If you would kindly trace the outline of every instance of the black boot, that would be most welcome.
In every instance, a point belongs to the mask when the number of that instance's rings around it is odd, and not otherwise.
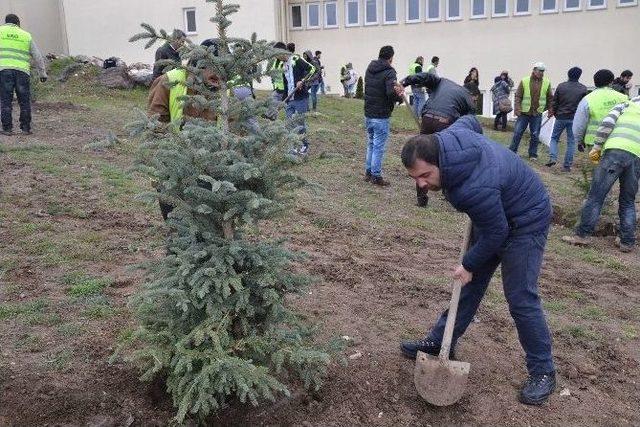
[[[434,356],[438,356],[440,349],[440,343],[427,339],[421,340],[409,341],[402,341],[400,347],[402,352],[404,356],[411,359],[415,359],[419,350],[430,355]],[[450,350],[449,358],[454,359],[455,354],[453,346]]]
[[[551,373],[547,374],[530,375],[523,385],[519,398],[522,403],[530,405],[540,405],[546,401],[551,393],[552,394],[556,387],[555,371]]]
[[[419,188],[416,184],[417,202],[417,206],[420,207],[427,207],[429,199],[428,194],[428,190]]]

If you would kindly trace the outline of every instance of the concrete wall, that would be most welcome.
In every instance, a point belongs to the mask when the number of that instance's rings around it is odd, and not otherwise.
[[[66,53],[66,42],[61,21],[60,0],[0,0],[0,15],[1,23],[4,23],[4,18],[7,14],[12,13],[18,15],[21,21],[21,27],[32,34],[36,43],[43,54],[52,53]]]
[[[308,49],[321,50],[327,76],[326,81],[334,93],[341,91],[338,75],[342,64],[352,62],[356,71],[363,76],[369,61],[377,56],[379,48],[387,43],[393,45],[396,51],[394,62],[400,79],[407,74],[409,64],[420,54],[428,61],[433,55],[440,56],[439,74],[461,83],[471,67],[479,68],[481,88],[487,90],[493,83],[493,78],[506,68],[514,80],[529,74],[535,61],[544,61],[547,66],[547,73],[554,87],[560,82],[566,80],[566,71],[576,64],[583,69],[582,82],[591,86],[593,73],[599,68],[609,68],[617,75],[626,68],[635,72],[634,81],[640,83],[640,57],[637,53],[637,44],[640,39],[640,6],[617,8],[617,0],[608,0],[608,8],[604,10],[587,10],[582,0],[582,11],[540,14],[540,0],[531,0],[531,16],[512,16],[500,18],[469,19],[471,0],[462,0],[462,21],[425,22],[424,1],[421,2],[422,23],[405,24],[405,0],[398,0],[398,24],[351,27],[344,27],[344,0],[338,0],[338,29],[288,30],[288,39],[296,43],[298,52]],[[510,15],[513,13],[514,0],[508,0]],[[289,4],[299,4],[303,1],[289,0]],[[441,10],[444,11],[445,0],[441,0]],[[487,8],[491,8],[492,0],[487,0]],[[382,6],[379,0],[379,13],[382,14]]]
[[[69,52],[74,55],[81,54],[102,57],[118,56],[127,62],[138,62],[153,63],[155,50],[160,44],[144,51],[144,42],[129,43],[128,39],[135,34],[141,32],[140,23],[145,22],[158,29],[172,30],[176,28],[185,30],[183,8],[196,8],[197,34],[189,36],[192,41],[197,42],[215,36],[215,25],[208,20],[215,14],[215,6],[202,0],[107,0],[103,1],[73,0],[62,0],[69,43]],[[258,37],[270,40],[275,39],[275,27],[276,11],[273,0],[240,0],[234,2],[241,5],[240,12],[232,17],[234,23],[231,28],[231,35],[249,38],[252,32],[258,32]]]

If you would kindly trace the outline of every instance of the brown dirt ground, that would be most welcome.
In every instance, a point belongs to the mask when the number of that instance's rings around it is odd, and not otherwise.
[[[554,354],[559,374],[557,391],[543,407],[527,407],[516,402],[519,386],[526,376],[522,352],[502,294],[499,277],[495,279],[477,317],[458,346],[458,358],[472,364],[467,392],[461,402],[449,408],[434,408],[419,399],[413,385],[413,363],[399,355],[399,340],[420,337],[449,301],[447,273],[456,260],[463,219],[435,195],[428,214],[412,206],[413,189],[397,162],[388,169],[392,187],[377,190],[361,182],[359,175],[337,180],[332,172],[359,169],[359,150],[332,142],[329,148],[341,154],[338,160],[313,156],[300,172],[319,179],[323,187],[319,194],[304,190],[287,217],[265,228],[271,236],[284,225],[292,247],[309,254],[302,268],[320,279],[306,294],[292,298],[291,303],[320,326],[320,340],[345,335],[350,337],[345,356],[361,351],[362,357],[348,361],[348,366],[332,365],[324,386],[318,393],[306,393],[294,387],[292,396],[257,408],[234,406],[210,421],[214,425],[422,426],[443,425],[640,425],[640,354],[638,338],[640,295],[637,254],[619,255],[610,240],[601,240],[592,252],[574,250],[581,256],[567,256],[573,249],[556,242],[566,229],[559,227],[552,233],[539,285],[548,310],[554,338]],[[22,137],[0,140],[0,145],[40,144],[55,148],[62,157],[70,160],[64,173],[49,173],[10,152],[0,153],[2,184],[1,251],[14,256],[14,265],[1,280],[0,302],[14,304],[46,297],[54,313],[84,332],[69,337],[43,322],[27,325],[15,317],[0,322],[0,426],[167,425],[173,410],[161,384],[141,384],[134,369],[122,363],[107,364],[121,329],[131,324],[125,301],[142,282],[141,274],[125,267],[158,255],[159,215],[152,210],[134,207],[124,211],[109,203],[106,185],[94,175],[80,186],[75,178],[102,163],[127,168],[131,156],[125,149],[88,154],[81,146],[122,124],[88,116],[78,121],[78,114],[91,116],[89,111],[62,104],[40,107],[37,134],[29,140]],[[96,256],[81,252],[70,262],[48,264],[32,253],[17,230],[17,223],[29,220],[62,237],[90,231],[98,237]],[[116,314],[105,318],[86,318],[58,282],[64,274],[79,269],[115,280],[105,293]],[[65,351],[72,355],[67,364],[55,369],[56,358]],[[40,336],[38,346],[16,344],[33,335]],[[64,207],[51,214],[53,201]],[[392,147],[397,151],[400,135],[396,134]],[[559,396],[562,389],[569,389],[571,396]],[[359,196],[368,204],[358,205]]]

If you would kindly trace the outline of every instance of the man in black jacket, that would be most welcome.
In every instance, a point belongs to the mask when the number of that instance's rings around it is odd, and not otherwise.
[[[465,88],[448,79],[439,77],[435,74],[428,72],[424,72],[408,76],[401,82],[403,86],[425,87],[429,95],[422,109],[421,114],[422,119],[421,134],[432,134],[445,129],[462,116],[475,113],[475,105],[469,91]],[[422,207],[428,206],[428,192],[426,188],[422,189],[416,186],[417,198],[417,206]]]
[[[554,94],[552,104],[552,111],[556,118],[554,125],[550,142],[550,159],[546,166],[551,167],[557,163],[558,149],[558,141],[564,129],[566,128],[567,136],[567,148],[564,159],[563,169],[566,173],[571,170],[575,148],[575,141],[572,129],[574,116],[578,105],[587,92],[586,86],[578,82],[582,72],[579,67],[572,67],[568,72],[568,81],[561,83],[557,88]]]
[[[367,146],[365,166],[365,181],[381,186],[385,186],[389,184],[382,176],[382,166],[386,144],[390,130],[390,118],[396,102],[402,102],[404,90],[402,86],[398,84],[395,70],[392,66],[394,51],[393,46],[384,46],[380,49],[378,59],[371,62],[366,70],[365,79],[364,110],[367,135]]]
[[[186,36],[183,31],[176,29],[173,33],[173,41],[165,43],[165,44],[157,49],[155,55],[155,62],[153,70],[153,80],[165,73],[163,71],[166,66],[158,63],[160,60],[172,60],[178,62],[180,61],[180,56],[177,50],[185,43]]]
[[[631,89],[630,81],[633,75],[633,73],[629,70],[624,70],[619,77],[614,80],[611,87],[615,90],[628,96],[630,95],[630,87]]]
[[[298,55],[293,53],[284,65],[284,87],[286,95],[293,94],[286,103],[285,111],[287,119],[298,128],[298,133],[303,135],[302,146],[298,149],[294,149],[294,154],[298,154],[304,156],[308,155],[309,145],[306,136],[306,126],[305,115],[308,110],[309,105],[309,92],[306,83],[315,73],[315,67]],[[287,48],[290,52],[295,52],[295,44],[289,43]]]

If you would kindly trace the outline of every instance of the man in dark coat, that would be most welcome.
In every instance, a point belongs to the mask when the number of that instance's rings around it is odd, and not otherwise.
[[[473,235],[470,246],[461,264],[455,267],[454,278],[463,284],[453,336],[453,348],[472,320],[497,267],[501,265],[504,293],[517,329],[520,342],[526,354],[526,362],[529,376],[520,393],[521,403],[542,404],[555,389],[555,371],[551,350],[551,338],[538,293],[537,284],[552,213],[549,196],[540,178],[513,152],[481,135],[480,125],[473,115],[460,118],[448,129],[432,135],[421,135],[411,138],[403,147],[401,158],[410,175],[420,187],[435,191],[443,190],[446,198],[456,209],[468,215],[473,225]],[[418,350],[436,356],[439,352],[447,316],[446,311],[423,340],[401,342],[401,350],[407,357],[415,358]]]
[[[173,30],[173,41],[170,43],[168,42],[161,46],[156,51],[156,61],[153,67],[153,81],[164,74],[164,70],[167,65],[159,64],[159,61],[169,59],[173,61],[180,62],[180,55],[178,51],[188,36],[181,30]]]
[[[463,87],[448,79],[439,77],[435,73],[428,72],[411,75],[402,80],[402,86],[410,86],[425,87],[429,95],[421,111],[421,134],[428,135],[442,130],[448,127],[460,117],[475,112],[475,105],[469,91]],[[429,199],[427,190],[416,187],[417,195],[417,206],[426,207]]]

